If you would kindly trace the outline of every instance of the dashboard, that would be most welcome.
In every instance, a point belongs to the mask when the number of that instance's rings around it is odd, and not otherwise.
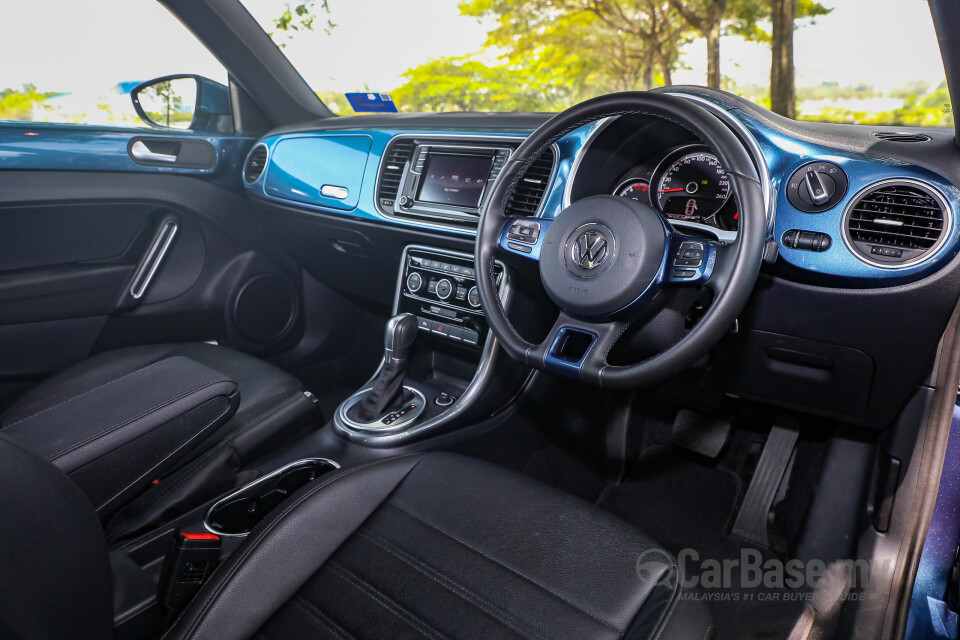
[[[960,295],[960,227],[957,223],[960,175],[953,131],[821,124],[790,121],[730,94],[699,87],[672,87],[668,91],[701,105],[728,126],[754,161],[763,191],[767,236],[764,267],[726,355],[717,362],[726,391],[877,428],[888,426],[928,374],[941,336]],[[413,246],[430,246],[464,255],[472,252],[476,226],[503,160],[550,117],[546,114],[398,114],[334,119],[271,132],[254,144],[242,169],[242,184],[265,226],[315,280],[364,306],[389,313],[383,302],[396,299],[398,267]],[[526,168],[506,206],[510,216],[555,219],[572,203],[600,193],[635,198],[659,210],[680,232],[730,243],[738,237],[738,202],[716,157],[693,134],[670,121],[634,114],[586,124],[563,135]],[[505,274],[511,285],[511,306],[526,318],[535,318],[549,302],[516,293],[536,279],[511,267]]]
[[[876,287],[912,282],[937,271],[957,255],[959,247],[957,217],[960,192],[924,154],[923,144],[878,138],[868,128],[790,122],[727,94],[703,89],[680,90],[679,94],[697,102],[728,124],[754,157],[768,201],[768,236],[779,249],[779,261],[815,282],[835,286]],[[547,115],[480,114],[456,117],[440,114],[378,120],[370,117],[344,118],[322,130],[278,131],[263,138],[252,150],[246,164],[261,167],[255,174],[245,171],[244,188],[254,197],[292,205],[306,211],[472,238],[487,190],[506,158]],[[696,137],[673,123],[639,116],[623,116],[582,126],[562,137],[519,185],[517,214],[554,218],[573,201],[595,194],[613,194],[649,203],[682,232],[730,242],[736,238],[739,212],[721,163]],[[439,182],[464,175],[471,185],[434,184],[425,178],[433,173]],[[518,205],[524,198],[533,208]]]

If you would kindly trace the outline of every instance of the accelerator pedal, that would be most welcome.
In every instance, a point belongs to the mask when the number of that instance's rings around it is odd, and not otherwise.
[[[796,424],[783,421],[784,426],[774,425],[766,441],[753,476],[747,490],[732,530],[732,534],[765,547],[769,546],[767,527],[769,514],[789,464],[795,448],[799,432]]]
[[[672,445],[715,460],[718,457],[729,439],[731,432],[731,425],[729,421],[716,418],[700,412],[686,409],[682,409],[678,413],[672,425]]]

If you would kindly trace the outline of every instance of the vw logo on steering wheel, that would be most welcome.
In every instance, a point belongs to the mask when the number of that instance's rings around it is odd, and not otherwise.
[[[584,278],[592,278],[604,271],[611,265],[615,257],[615,242],[613,234],[606,226],[596,223],[589,223],[581,226],[569,234],[566,246],[566,260],[568,269],[577,276]]]
[[[597,268],[606,260],[608,253],[608,239],[602,232],[595,230],[588,230],[581,233],[574,242],[573,249],[573,258],[576,264],[582,268],[589,270]]]

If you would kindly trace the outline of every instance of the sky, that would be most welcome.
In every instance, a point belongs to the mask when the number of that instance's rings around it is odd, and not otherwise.
[[[0,9],[0,89],[34,82],[43,91],[79,92],[130,80],[142,80],[172,73],[197,73],[223,81],[226,74],[213,57],[160,4],[152,0],[46,0],[42,3],[4,1]],[[329,0],[336,27],[330,36],[320,31],[297,34],[285,51],[314,89],[351,90],[390,90],[401,84],[403,71],[432,57],[466,55],[482,48],[489,25],[459,14],[456,0]],[[798,86],[813,86],[827,80],[847,85],[865,82],[884,92],[916,80],[937,84],[944,76],[929,12],[924,0],[820,0],[835,11],[797,32],[795,43]],[[740,84],[768,83],[770,57],[768,48],[727,37],[722,41],[722,72]],[[689,68],[675,72],[674,82],[702,84],[705,78],[705,46],[701,40],[690,45],[682,62]],[[266,25],[283,11],[284,0],[243,0],[253,15]]]

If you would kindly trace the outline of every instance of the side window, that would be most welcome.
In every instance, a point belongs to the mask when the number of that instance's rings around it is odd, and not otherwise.
[[[36,3],[29,2],[7,2],[0,4],[0,115],[0,121],[13,121],[138,128],[190,129],[208,131],[232,131],[226,71],[201,43],[156,0],[100,0],[80,3],[75,0],[45,0],[40,20]]]

